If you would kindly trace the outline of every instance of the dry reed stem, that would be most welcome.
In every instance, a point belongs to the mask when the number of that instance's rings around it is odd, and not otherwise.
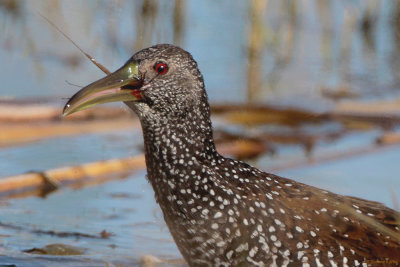
[[[25,189],[29,189],[43,187],[47,185],[50,182],[56,185],[68,182],[69,183],[76,183],[90,177],[94,178],[115,173],[121,173],[135,170],[144,169],[145,167],[144,155],[140,155],[138,156],[125,158],[94,162],[76,166],[58,168],[49,170],[42,172],[32,172],[13,176],[5,177],[0,179],[0,194],[9,193]]]
[[[25,124],[5,123],[0,123],[0,147],[35,141],[56,136],[67,136],[71,135],[104,132],[108,132],[118,130],[124,130],[140,126],[138,120],[126,119],[119,119],[117,120],[106,120],[81,122],[77,121],[63,122],[64,123],[58,122],[52,123],[50,122]]]
[[[380,144],[387,145],[392,144],[396,144],[400,143],[400,133],[398,132],[389,132],[385,133],[376,141]]]

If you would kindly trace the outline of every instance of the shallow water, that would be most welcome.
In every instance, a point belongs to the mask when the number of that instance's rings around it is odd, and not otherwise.
[[[48,139],[21,145],[16,147],[8,147],[0,149],[0,158],[7,159],[0,162],[0,177],[19,174],[30,171],[37,171],[72,165],[76,165],[88,162],[131,156],[141,153],[142,143],[142,135],[141,130],[136,128],[129,131],[115,131],[105,134],[92,134],[73,136],[65,138],[48,138]]]
[[[129,259],[136,260],[145,254],[153,253],[158,256],[179,257],[175,246],[162,219],[160,212],[154,200],[152,189],[144,178],[144,172],[139,172],[126,179],[77,190],[67,189],[50,195],[44,199],[40,198],[30,198],[10,200],[8,205],[2,208],[1,224],[23,227],[15,231],[6,227],[1,227],[0,235],[8,235],[2,239],[3,248],[7,251],[16,252],[35,247],[39,248],[52,243],[61,243],[89,249],[84,255],[90,258],[108,260]],[[115,234],[108,239],[68,237],[64,238],[43,234],[34,234],[30,232],[36,229],[47,231],[68,232],[77,232],[97,236],[104,230]]]

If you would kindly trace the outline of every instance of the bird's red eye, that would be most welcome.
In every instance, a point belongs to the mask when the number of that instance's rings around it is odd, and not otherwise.
[[[157,62],[154,66],[155,71],[159,74],[163,75],[163,74],[167,73],[168,69],[168,65],[165,63],[161,62]]]

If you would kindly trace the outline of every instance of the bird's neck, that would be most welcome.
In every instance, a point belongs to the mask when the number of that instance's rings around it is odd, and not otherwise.
[[[142,120],[142,125],[144,140],[146,161],[148,177],[154,188],[157,195],[157,189],[163,187],[169,183],[174,183],[178,184],[183,181],[182,177],[182,169],[190,177],[190,170],[199,166],[205,164],[215,161],[219,156],[215,148],[213,137],[209,106],[198,108],[194,107],[193,112],[187,113],[178,118],[170,118],[163,116],[152,116],[152,122]],[[183,182],[187,184],[188,180]]]

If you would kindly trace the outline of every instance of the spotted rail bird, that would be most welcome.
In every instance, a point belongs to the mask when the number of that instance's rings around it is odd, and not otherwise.
[[[122,101],[136,113],[140,120],[143,132],[148,179],[153,188],[167,225],[181,253],[190,266],[377,266],[388,263],[400,264],[399,213],[379,203],[336,194],[261,171],[245,163],[224,157],[217,152],[214,144],[209,106],[202,76],[195,61],[189,53],[173,45],[161,44],[139,51],[115,72],[87,86],[74,95],[65,106],[63,114],[67,115],[100,103]]]

